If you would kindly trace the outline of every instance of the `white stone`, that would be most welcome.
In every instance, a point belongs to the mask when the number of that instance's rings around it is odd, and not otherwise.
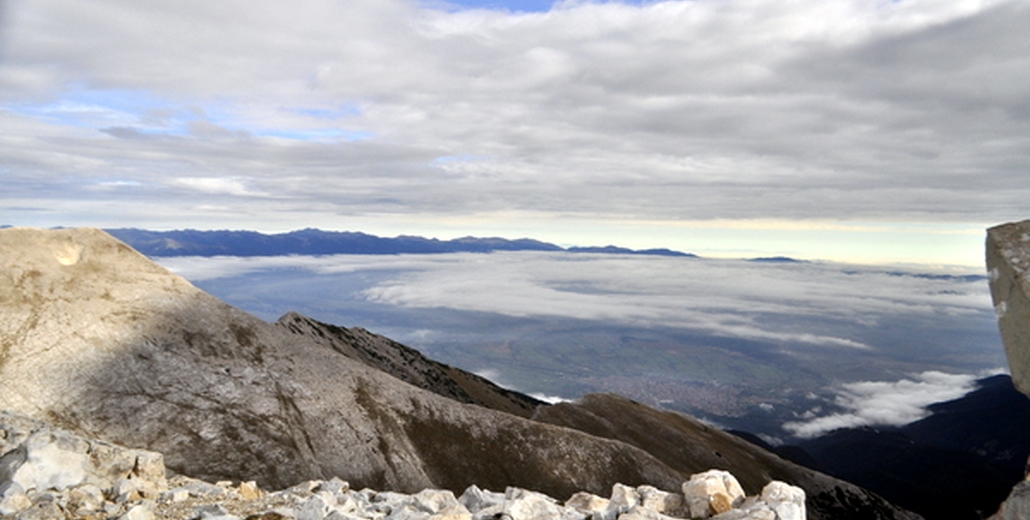
[[[81,484],[86,481],[89,460],[82,442],[76,442],[71,436],[41,432],[37,432],[29,437],[23,445],[26,451],[25,460],[13,473],[11,480],[19,484],[24,490],[35,489],[39,490],[54,489],[63,489]]]
[[[294,509],[294,515],[297,520],[323,520],[329,513],[333,505],[335,505],[335,500],[330,503],[324,494],[319,493],[311,496],[306,499]]]
[[[805,493],[803,489],[778,481],[773,481],[766,485],[762,491],[761,498],[776,514],[779,520],[806,520]]]
[[[155,515],[153,511],[149,506],[143,504],[139,504],[132,507],[124,514],[120,517],[120,520],[155,520]]]
[[[5,487],[0,495],[0,515],[4,516],[13,514],[28,508],[32,505],[32,502],[25,493],[23,488],[16,483],[10,482]]]
[[[433,514],[454,510],[459,510],[465,513],[469,513],[467,509],[460,503],[451,491],[447,490],[443,490],[425,489],[411,497],[414,505],[420,509]]]
[[[638,486],[636,491],[640,499],[640,504],[646,508],[661,513],[669,513],[678,512],[682,508],[683,500],[682,495],[661,490],[649,485]]]
[[[609,507],[618,509],[621,512],[627,512],[640,502],[640,497],[635,488],[618,483],[616,483],[612,489]]]
[[[472,485],[467,488],[458,499],[461,504],[465,506],[467,510],[474,514],[488,507],[503,505],[505,498],[505,494],[480,489],[477,485]]]
[[[585,519],[585,514],[579,513],[570,508],[567,510],[559,505],[555,499],[543,494],[519,488],[508,487],[505,494],[505,503],[503,512],[513,520],[552,520],[578,516]]]
[[[712,515],[711,504],[714,496],[718,494],[725,495],[728,499],[731,505],[739,504],[745,495],[737,479],[727,471],[713,469],[702,473],[691,475],[690,480],[684,483],[682,487],[683,495],[689,509],[689,513],[692,518],[708,518]]]
[[[602,512],[609,508],[610,504],[609,500],[594,494],[585,492],[577,492],[570,497],[565,503],[565,507],[569,507],[586,512]]]

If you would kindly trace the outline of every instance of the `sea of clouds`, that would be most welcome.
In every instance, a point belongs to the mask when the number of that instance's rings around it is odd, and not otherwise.
[[[338,324],[353,319],[351,309],[372,306],[387,335],[417,347],[459,341],[463,335],[504,336],[503,324],[495,332],[481,320],[443,319],[455,312],[518,319],[572,320],[588,335],[593,322],[597,328],[618,326],[652,330],[682,330],[698,336],[743,341],[790,357],[800,370],[820,370],[820,364],[857,365],[863,370],[834,373],[820,393],[783,425],[789,435],[809,438],[840,427],[907,423],[924,417],[926,405],[962,396],[975,387],[975,380],[1004,366],[985,275],[975,269],[949,270],[912,266],[870,266],[817,262],[775,262],[629,255],[522,252],[501,252],[485,254],[288,256],[272,257],[158,258],[163,265],[221,297],[248,310],[248,301],[268,319],[292,309]],[[505,380],[505,367],[465,367]],[[426,318],[415,327],[405,328],[403,321],[414,310]],[[553,395],[551,388],[519,388],[555,399],[577,397]],[[292,292],[283,285],[288,277],[291,287],[305,287]]]

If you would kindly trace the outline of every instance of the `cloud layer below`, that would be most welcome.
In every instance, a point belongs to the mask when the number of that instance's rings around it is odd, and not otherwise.
[[[929,415],[926,407],[932,404],[957,399],[974,389],[977,376],[966,374],[951,374],[933,371],[928,371],[897,381],[866,381],[841,385],[835,404],[845,411],[820,416],[821,408],[810,410],[800,420],[784,424],[784,429],[797,437],[806,438],[817,437],[836,429],[869,426],[900,426],[914,422]]]
[[[983,277],[967,273],[929,275],[913,270],[860,267],[828,263],[775,264],[725,260],[585,254],[519,252],[515,253],[381,256],[166,258],[160,261],[187,278],[196,281],[272,269],[301,268],[325,275],[380,271],[385,277],[362,293],[371,302],[407,308],[440,308],[523,317],[554,317],[614,323],[630,326],[684,328],[722,336],[788,345],[866,350],[883,349],[890,345],[870,345],[859,338],[876,329],[880,319],[934,319],[950,316],[957,320],[993,316]]]

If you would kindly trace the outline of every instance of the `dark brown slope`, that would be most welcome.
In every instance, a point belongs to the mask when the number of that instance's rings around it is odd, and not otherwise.
[[[429,359],[416,350],[394,341],[361,328],[346,328],[320,322],[291,311],[277,320],[276,325],[381,371],[410,384],[460,402],[474,404],[524,417],[530,417],[538,406],[546,403],[520,393],[505,389],[478,375]]]
[[[601,437],[619,440],[638,447],[662,460],[665,464],[685,474],[692,474],[714,468],[727,470],[736,476],[748,494],[758,494],[763,486],[771,480],[785,481],[806,489],[810,518],[855,519],[893,518],[902,519],[918,518],[918,516],[897,508],[881,498],[861,488],[797,465],[734,436],[679,413],[654,409],[623,397],[611,394],[593,394],[584,397],[574,403],[563,403],[540,409],[534,418],[539,421],[569,427]]]

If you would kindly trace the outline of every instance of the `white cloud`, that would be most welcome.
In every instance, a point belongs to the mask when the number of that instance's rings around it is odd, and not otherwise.
[[[816,437],[837,429],[879,425],[890,426],[901,426],[921,419],[930,414],[925,407],[935,403],[952,400],[963,396],[975,388],[975,381],[979,376],[967,374],[950,374],[934,371],[926,371],[898,381],[870,381],[841,384],[835,403],[845,411],[817,417],[821,409],[808,416],[802,416],[805,420],[785,423],[784,428],[796,437],[807,438]]]
[[[213,177],[185,177],[172,180],[172,184],[182,186],[206,194],[220,194],[246,196],[257,195],[261,195],[249,189],[246,183],[243,179],[235,178]]]
[[[875,330],[879,319],[947,316],[964,317],[994,316],[984,279],[927,278],[917,270],[875,268],[826,263],[796,264],[768,264],[731,260],[554,253],[517,252],[513,253],[431,255],[220,258],[165,258],[160,262],[190,280],[201,280],[289,266],[326,274],[373,270],[384,273],[385,278],[363,292],[370,301],[401,307],[485,312],[517,317],[550,316],[649,327],[659,326],[701,331],[713,335],[777,343],[793,348],[804,346],[866,351],[883,348],[849,336],[847,331]],[[837,323],[829,328],[818,326],[825,319]]]

